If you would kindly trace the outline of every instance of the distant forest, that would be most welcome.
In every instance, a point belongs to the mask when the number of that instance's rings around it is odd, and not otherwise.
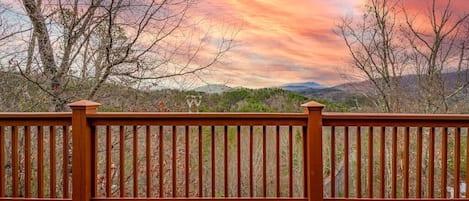
[[[102,90],[94,101],[100,102],[102,105],[98,110],[103,111],[146,111],[169,112],[187,112],[189,109],[186,100],[188,96],[193,95],[202,96],[202,101],[198,111],[202,112],[303,112],[301,105],[313,99],[311,98],[278,88],[248,89],[244,88],[234,89],[219,93],[207,93],[188,90],[186,91],[169,89],[161,90],[138,90],[133,88],[107,84]],[[23,80],[21,76],[10,73],[0,73],[0,81],[3,87],[0,90],[1,94],[9,94],[0,98],[0,111],[17,111],[40,112],[47,111],[48,107],[47,101],[47,95],[38,90],[36,86]],[[329,100],[318,98],[312,98],[326,105],[326,111],[338,111],[342,112],[354,110],[354,101],[349,100],[341,102],[336,102]],[[77,94],[75,100],[80,99],[80,89],[71,87],[72,90],[76,90]]]

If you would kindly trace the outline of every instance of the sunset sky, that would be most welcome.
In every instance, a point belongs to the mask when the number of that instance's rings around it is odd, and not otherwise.
[[[258,87],[279,86],[286,83],[313,81],[328,86],[333,86],[350,80],[341,78],[342,74],[347,74],[351,71],[347,66],[348,55],[344,43],[340,37],[335,34],[333,30],[342,16],[360,15],[366,0],[222,0],[203,0],[196,8],[196,14],[203,16],[216,26],[227,27],[223,25],[234,25],[239,31],[236,40],[236,46],[228,56],[224,65],[212,69],[205,79],[210,83],[226,84],[230,86]],[[416,14],[425,15],[429,7],[430,0],[405,0],[405,6]],[[469,10],[469,0],[452,0],[453,6],[459,10],[465,11]],[[212,30],[215,34],[217,29]]]
[[[220,84],[236,87],[236,86],[255,88],[279,86],[289,83],[304,82],[316,82],[326,86],[332,86],[347,82],[353,81],[351,74],[353,70],[350,66],[349,54],[342,38],[334,32],[342,17],[353,17],[358,19],[362,16],[367,0],[198,0],[187,16],[190,24],[196,24],[195,33],[206,33],[210,35],[199,38],[204,41],[205,37],[213,39],[202,53],[202,58],[209,58],[208,53],[215,48],[217,39],[226,32],[229,38],[231,33],[236,32],[234,46],[224,59],[222,64],[212,67],[200,76],[203,82],[190,83],[189,85]],[[402,0],[402,5],[410,15],[415,16],[420,27],[428,27],[427,17],[432,0]],[[469,0],[451,0],[454,16],[469,12]],[[20,14],[16,15],[18,19],[29,22],[23,12],[22,4],[15,0],[0,0],[0,2],[10,6]],[[437,0],[437,6],[442,7],[450,0]],[[166,84],[170,87],[174,87],[174,83],[162,81],[161,87]]]

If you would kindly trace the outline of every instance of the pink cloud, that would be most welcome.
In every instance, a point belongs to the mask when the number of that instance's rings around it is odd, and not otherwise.
[[[227,64],[216,69],[208,80],[215,82],[224,82],[228,79],[230,84],[235,85],[257,87],[276,86],[289,82],[316,81],[326,85],[333,85],[348,81],[341,79],[339,69],[343,70],[348,58],[348,53],[342,39],[333,32],[341,16],[358,14],[364,7],[365,0],[297,0],[293,1],[277,0],[204,0],[199,4],[194,15],[207,18],[214,24],[233,24],[239,27],[240,31],[236,38],[237,46],[229,55],[229,59]],[[422,0],[406,0],[404,4],[412,10],[422,9]],[[463,0],[453,0],[453,4],[463,11],[469,10],[469,5]]]
[[[332,75],[336,65],[341,66],[341,62],[333,61],[331,57],[340,59],[345,50],[341,45],[341,39],[335,35],[332,30],[336,24],[335,19],[347,12],[352,12],[358,1],[347,1],[347,3],[337,0],[333,1],[315,0],[298,0],[293,3],[289,1],[233,0],[222,1],[212,0],[205,0],[198,5],[199,13],[194,15],[206,16],[215,24],[231,23],[240,25],[241,29],[236,39],[238,45],[230,55],[228,64],[221,67],[213,74],[217,74],[210,80],[224,79],[225,75],[235,74],[239,77],[249,77],[249,79],[239,79],[229,76],[233,85],[253,86],[262,87],[273,85],[278,85],[290,82],[309,81],[315,81],[309,79],[321,73],[327,73],[328,76]],[[320,80],[325,84],[333,85],[340,82],[338,74],[326,80]]]

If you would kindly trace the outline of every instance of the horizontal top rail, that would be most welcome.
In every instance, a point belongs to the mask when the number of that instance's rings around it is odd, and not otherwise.
[[[401,114],[379,113],[329,113],[325,112],[322,117],[324,126],[405,126],[428,127],[446,127],[450,126],[459,127],[469,126],[469,115],[461,114]]]
[[[118,112],[97,112],[99,113],[87,115],[92,125],[210,125],[214,126],[219,125],[285,125],[306,126],[308,119],[307,114],[299,113],[162,113],[142,112],[138,113]]]
[[[215,112],[188,113],[184,112],[100,112],[93,114],[86,115],[90,118],[183,118],[187,117],[192,118],[208,118],[213,117],[236,118],[273,118],[271,119],[280,118],[298,118],[302,119],[307,118],[307,114],[301,113],[237,113]]]
[[[68,117],[71,118],[71,112],[0,112],[0,119],[5,119],[5,118],[9,119],[14,118],[64,118]]]
[[[301,113],[193,113],[173,112],[169,113],[147,112],[100,112],[87,115],[93,125],[160,125],[164,124],[169,125],[284,125],[305,126],[307,123],[307,114]],[[379,113],[343,113],[325,112],[322,117],[324,126],[415,126],[432,127],[439,126],[443,127],[448,126],[469,126],[469,115],[463,114],[401,114]],[[0,125],[4,126],[15,125],[71,125],[71,112],[23,112],[19,113],[7,112],[0,112]]]
[[[7,112],[0,112],[0,126],[25,126],[29,125],[36,126],[51,125],[49,126],[58,125],[71,125],[72,121],[72,114],[69,112],[33,112],[35,113],[29,112],[13,113]]]

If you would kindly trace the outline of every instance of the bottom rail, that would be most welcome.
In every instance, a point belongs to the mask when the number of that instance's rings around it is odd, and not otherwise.
[[[139,201],[150,201],[165,200],[169,200],[200,201],[205,201],[214,200],[223,201],[225,200],[230,201],[234,201],[238,200],[243,201],[247,201],[251,200],[255,201],[274,200],[279,200],[298,201],[302,201],[309,200],[306,198],[302,198],[280,197],[227,197],[223,198],[219,197],[199,197],[201,198],[196,197],[190,198],[192,197],[181,197],[173,198],[167,197],[169,198],[92,198],[93,201],[134,201],[132,200]]]
[[[0,201],[72,201],[72,199],[70,198],[19,198],[21,197],[14,198],[6,197],[2,197],[1,196]]]
[[[324,198],[323,201],[447,201],[451,200],[462,201],[466,201],[469,199],[463,198]]]

